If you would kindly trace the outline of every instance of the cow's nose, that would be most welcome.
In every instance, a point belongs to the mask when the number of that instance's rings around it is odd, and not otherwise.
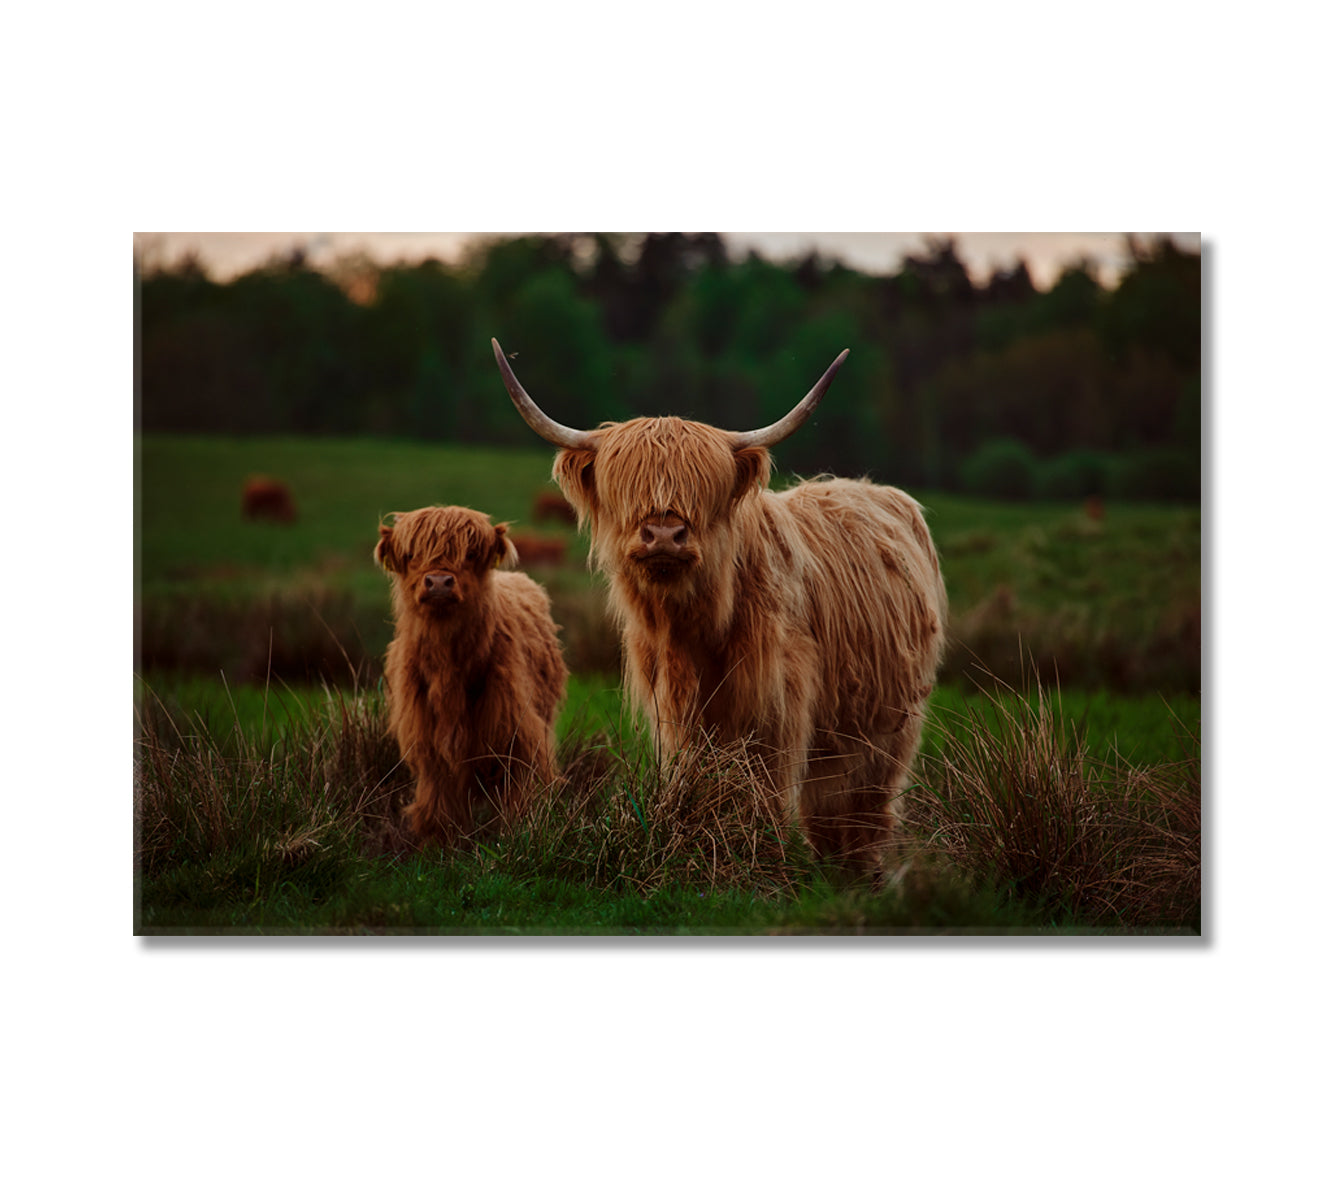
[[[423,583],[425,591],[429,593],[447,594],[454,589],[456,581],[454,575],[446,573],[439,574],[429,574],[424,577]]]
[[[660,522],[645,522],[640,529],[641,540],[647,550],[654,553],[660,552],[673,553],[678,552],[685,548],[688,536],[685,524],[679,521],[664,520]]]

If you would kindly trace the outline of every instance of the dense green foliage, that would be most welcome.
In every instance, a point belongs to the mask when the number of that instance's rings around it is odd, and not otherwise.
[[[1072,264],[1048,292],[1037,291],[1023,266],[976,285],[945,240],[889,276],[871,276],[819,258],[781,266],[754,256],[731,262],[716,234],[586,235],[512,238],[477,244],[463,262],[378,267],[365,260],[345,260],[327,275],[287,259],[221,284],[190,262],[147,269],[138,280],[139,419],[146,432],[365,434],[531,446],[532,435],[515,417],[498,382],[488,339],[498,336],[538,403],[567,425],[586,426],[639,413],[676,413],[733,429],[764,425],[796,403],[842,347],[854,350],[818,417],[784,446],[785,463],[799,473],[869,474],[886,483],[968,490],[1010,498],[1106,493],[1124,498],[1193,501],[1200,491],[1200,259],[1167,242],[1132,246],[1135,261],[1116,287],[1104,288],[1083,264]],[[1000,443],[1011,446],[1003,469],[994,462]]]

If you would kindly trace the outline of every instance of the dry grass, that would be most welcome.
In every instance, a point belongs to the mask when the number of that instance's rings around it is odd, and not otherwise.
[[[884,898],[897,894],[901,920],[940,924],[932,909],[946,899],[960,912],[972,911],[954,892],[1008,898],[1053,922],[1110,928],[1199,926],[1201,865],[1199,752],[1184,736],[1182,761],[1154,767],[1094,760],[1050,693],[1038,692],[1034,702],[1001,693],[941,720],[934,751],[922,756],[905,806],[900,855]],[[381,696],[364,690],[350,697],[331,692],[306,720],[282,730],[214,738],[202,723],[170,711],[150,694],[140,706],[135,789],[135,864],[141,879],[179,879],[179,904],[205,906],[209,894],[273,895],[293,879],[323,895],[336,894],[373,859],[397,859],[420,850],[403,829],[400,812],[411,796],[411,781],[388,734]],[[795,903],[815,884],[832,882],[797,829],[775,816],[753,758],[740,747],[699,738],[659,765],[644,739],[605,731],[573,733],[561,746],[562,775],[521,815],[509,818],[452,859],[477,878],[479,872],[533,896],[579,888],[613,897],[743,895],[760,902]],[[872,902],[867,890],[840,887],[833,895]]]
[[[138,711],[139,733],[135,763],[135,867],[150,874],[178,861],[200,861],[216,854],[250,852],[291,864],[319,852],[352,850],[364,854],[402,853],[412,846],[400,828],[397,812],[410,792],[410,781],[386,727],[381,698],[375,692],[360,692],[351,697],[331,691],[325,704],[288,736],[274,740],[246,732],[238,722],[226,744],[211,735],[200,720],[172,712],[151,693]]]
[[[761,897],[790,894],[809,873],[812,856],[800,835],[775,818],[751,757],[735,746],[720,746],[701,736],[659,766],[644,745],[614,747],[601,740],[583,737],[563,747],[564,776],[505,830],[495,854],[499,862],[519,876],[554,872],[592,886],[647,895],[669,885],[686,886],[718,892],[739,888]]]
[[[383,596],[369,602],[320,582],[255,592],[201,590],[149,596],[136,604],[136,661],[141,672],[172,670],[212,674],[220,670],[233,681],[262,683],[274,678],[317,681],[330,679],[365,684],[379,678],[383,653],[391,629]]]
[[[1092,759],[1075,725],[1062,719],[1059,697],[1038,689],[1034,703],[1016,693],[983,709],[970,709],[945,731],[940,753],[919,761],[920,786],[912,794],[906,815],[909,830],[928,851],[939,853],[968,877],[1001,886],[1051,912],[1097,924],[1198,926],[1200,918],[1201,843],[1199,747],[1184,744],[1182,761],[1151,766]]]
[[[272,743],[237,726],[225,744],[198,721],[170,711],[150,693],[139,712],[135,797],[135,866],[150,875],[178,863],[240,852],[290,865],[321,851],[359,857],[397,856],[420,848],[403,827],[400,812],[411,797],[411,779],[387,730],[382,697],[372,690],[349,697],[335,692],[298,727]],[[641,740],[610,745],[604,735],[567,737],[561,748],[562,775],[520,815],[504,818],[468,851],[522,880],[553,876],[591,886],[647,895],[670,883],[717,891],[740,886],[760,896],[791,890],[811,859],[802,839],[773,818],[749,756],[702,738],[659,767]]]
[[[974,605],[951,613],[950,637],[941,678],[965,682],[982,662],[996,679],[1020,686],[1035,676],[1054,687],[1056,682],[1135,693],[1158,690],[1187,691],[1198,688],[1202,649],[1200,597],[1165,602],[1148,627],[1132,630],[1129,618],[1114,622],[1094,603],[1078,600],[1055,608],[1026,606],[1008,585],[1000,584]]]

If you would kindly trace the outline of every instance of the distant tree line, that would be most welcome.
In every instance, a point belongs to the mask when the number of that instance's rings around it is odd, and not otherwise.
[[[512,237],[476,244],[456,266],[434,261],[384,267],[354,256],[318,272],[298,253],[226,282],[213,281],[195,260],[136,268],[138,418],[144,431],[379,435],[529,445],[533,435],[517,420],[496,374],[489,338],[498,336],[531,394],[559,421],[580,427],[639,414],[678,414],[737,429],[767,424],[797,401],[844,346],[853,351],[815,420],[777,452],[781,469],[806,474],[824,471],[1007,497],[1078,498],[1089,495],[1198,500],[1200,484],[1201,388],[1201,260],[1168,240],[1130,241],[1131,266],[1114,287],[1103,287],[1087,263],[1070,263],[1050,290],[1038,291],[1023,263],[975,284],[948,239],[937,240],[890,275],[869,275],[816,255],[780,265],[754,255],[733,262],[717,234],[596,234]]]

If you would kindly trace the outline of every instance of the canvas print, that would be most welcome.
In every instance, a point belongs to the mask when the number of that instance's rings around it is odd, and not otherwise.
[[[136,499],[134,875],[136,934],[519,936],[848,935],[1199,936],[1203,931],[1201,755],[1202,251],[1198,233],[802,234],[720,233],[321,234],[135,234]]]

